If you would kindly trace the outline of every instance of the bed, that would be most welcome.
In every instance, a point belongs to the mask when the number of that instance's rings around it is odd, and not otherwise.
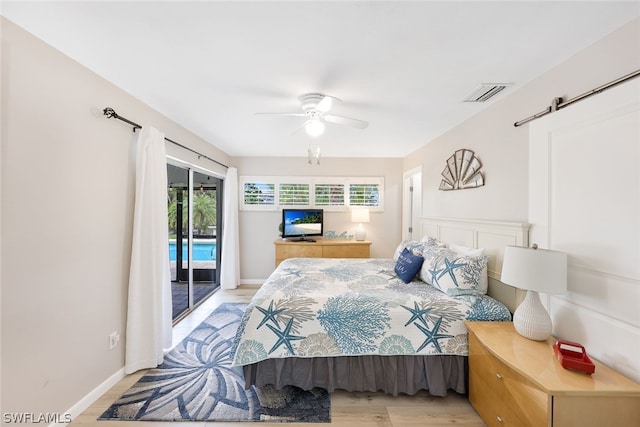
[[[424,388],[434,395],[443,396],[450,390],[464,394],[467,389],[467,333],[464,320],[510,320],[512,293],[496,280],[496,268],[500,267],[501,252],[505,244],[526,244],[527,228],[519,223],[501,223],[424,218],[421,222],[423,237],[419,240],[406,240],[399,245],[392,259],[343,259],[297,258],[284,261],[260,288],[246,309],[235,339],[232,364],[244,370],[246,387],[273,384],[277,389],[290,384],[305,389],[319,387],[329,390],[342,389],[350,391],[382,391],[394,395],[402,393],[412,395]],[[486,294],[491,288],[502,297],[503,302]],[[413,265],[422,255],[423,261],[418,269]],[[467,253],[453,251],[455,244],[459,250],[472,251]]]

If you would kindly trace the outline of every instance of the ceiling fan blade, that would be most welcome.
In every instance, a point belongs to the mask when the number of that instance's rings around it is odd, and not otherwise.
[[[369,123],[365,121],[342,116],[332,115],[323,115],[323,118],[328,122],[343,125],[351,126],[359,129],[363,129],[367,128]]]
[[[325,113],[329,111],[335,102],[341,102],[341,100],[337,98],[328,95],[324,95],[324,96],[320,101],[315,108],[315,110],[321,113]]]
[[[305,113],[286,113],[268,112],[259,112],[254,114],[259,115],[280,115],[289,116],[304,117],[306,116]]]

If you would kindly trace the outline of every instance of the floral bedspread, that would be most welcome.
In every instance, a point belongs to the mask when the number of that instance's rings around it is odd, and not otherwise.
[[[485,295],[468,295],[452,297],[417,279],[406,285],[395,273],[393,259],[351,259],[295,258],[283,261],[256,294],[247,308],[235,338],[233,366],[240,366],[254,363],[269,358],[378,355],[420,355],[443,354],[468,355],[468,343],[464,320],[490,320],[507,321],[511,319],[508,309],[501,303]]]

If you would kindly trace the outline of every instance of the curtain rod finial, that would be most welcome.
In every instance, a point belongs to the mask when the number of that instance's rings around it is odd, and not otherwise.
[[[106,107],[105,109],[104,107],[103,114],[109,118],[114,118],[112,117],[118,118],[118,116],[114,109],[110,108],[111,107]]]

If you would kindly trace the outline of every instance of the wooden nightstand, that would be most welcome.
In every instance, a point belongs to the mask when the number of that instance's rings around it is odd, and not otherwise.
[[[556,357],[552,348],[555,338],[540,342],[526,339],[516,332],[511,322],[465,322],[469,332],[469,400],[488,426],[551,426],[555,427],[578,426],[582,427],[595,426],[640,426],[640,385],[592,359],[597,368],[593,375],[563,369]]]
[[[369,258],[371,241],[363,241],[336,239],[317,239],[316,242],[298,242],[279,239],[274,242],[275,246],[275,263],[276,267],[285,259],[299,257],[334,258]]]

